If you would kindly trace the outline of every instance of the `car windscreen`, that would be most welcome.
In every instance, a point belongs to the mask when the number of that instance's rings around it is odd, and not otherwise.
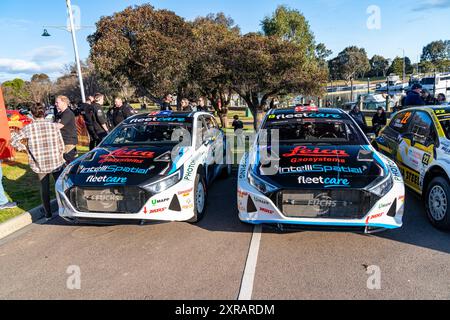
[[[351,120],[345,119],[311,119],[305,118],[303,119],[293,119],[278,121],[267,121],[264,128],[269,131],[278,130],[279,134],[279,139],[281,143],[292,144],[290,143],[311,144],[363,145],[367,144],[367,142]]]
[[[102,144],[102,147],[111,146],[136,145],[172,144],[176,144],[180,143],[187,132],[192,133],[192,124],[188,123],[144,123],[140,124],[135,124],[123,125],[116,129],[106,138]]]

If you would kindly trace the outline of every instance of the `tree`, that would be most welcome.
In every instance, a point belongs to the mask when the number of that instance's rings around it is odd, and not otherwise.
[[[24,80],[17,78],[10,81],[3,82],[2,86],[4,90],[4,98],[7,105],[13,106],[17,106],[28,103],[30,98],[26,83]]]
[[[168,10],[155,10],[149,3],[141,6],[129,7],[111,16],[102,17],[98,23],[96,32],[88,38],[91,48],[90,59],[103,79],[110,81],[122,77],[128,80],[137,90],[140,95],[148,97],[154,101],[160,101],[158,97],[170,92],[179,91],[186,77],[187,68],[189,63],[191,51],[192,28],[185,20]]]
[[[310,29],[309,23],[300,11],[286,7],[283,5],[278,7],[271,17],[265,17],[261,23],[263,32],[267,36],[273,36],[278,37],[285,41],[293,43],[303,48],[309,55],[314,55],[316,47],[314,40],[314,36]]]
[[[48,104],[49,102],[49,96],[51,92],[52,88],[52,82],[48,75],[40,73],[42,74],[34,74],[31,79],[31,81],[27,85],[27,90],[32,101],[36,102],[40,102]]]
[[[228,107],[231,101],[232,92],[229,74],[224,66],[224,57],[228,54],[224,49],[224,44],[240,37],[240,28],[236,26],[231,18],[226,18],[222,12],[217,14],[209,14],[205,18],[199,17],[192,23],[193,31],[193,46],[192,59],[188,70],[189,80],[194,90],[196,89],[211,102],[212,106],[218,111],[219,100],[224,107]]]
[[[316,47],[315,52],[316,57],[323,63],[326,64],[326,60],[329,56],[333,54],[332,50],[329,50],[323,43],[319,43]]]
[[[450,40],[443,41],[441,40],[439,41],[434,41],[430,43],[423,48],[423,50],[421,58],[422,61],[429,61],[433,63],[439,62],[445,60],[450,60]]]
[[[378,55],[374,55],[370,60],[370,64],[371,68],[369,74],[369,76],[375,77],[379,77],[381,76],[386,77],[386,75],[390,65],[390,61],[382,56]]]
[[[363,77],[370,69],[370,64],[365,49],[356,47],[357,46],[352,46],[344,49],[343,51],[339,53],[337,57],[329,61],[329,67],[331,75],[333,79],[344,79],[347,83],[352,79]]]
[[[255,129],[257,128],[261,119],[261,113],[270,97],[290,93],[319,94],[322,90],[322,84],[326,82],[327,74],[326,70],[320,66],[316,59],[310,59],[305,53],[305,49],[294,43],[289,42],[276,37],[269,37],[253,33],[232,40],[224,45],[227,47],[223,51],[227,53],[224,58],[224,65],[231,79],[231,88],[243,98],[249,107],[255,119]]]
[[[399,75],[403,75],[403,69],[404,59],[401,57],[396,57],[393,61],[388,71],[389,74],[393,73],[394,74]],[[411,61],[408,57],[405,57],[405,70],[406,74],[410,74],[414,72],[414,70]]]

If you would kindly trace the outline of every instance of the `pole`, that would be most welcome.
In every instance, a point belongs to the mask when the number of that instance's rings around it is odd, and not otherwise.
[[[73,13],[71,4],[71,0],[66,0],[67,7],[69,16],[71,32],[75,56],[76,63],[77,67],[77,71],[79,82],[81,94],[82,102],[85,103],[86,101],[83,79],[80,60],[79,56],[77,43],[76,38],[76,34],[73,17]]]
[[[351,82],[351,97],[350,101],[351,100],[350,102],[353,102],[353,95],[354,97],[353,91],[354,93],[353,84],[353,77],[350,78]]]
[[[368,88],[367,86],[368,90],[368,94],[370,94],[370,78],[367,78],[367,82]]]
[[[405,51],[403,48],[403,83],[405,82],[406,78],[406,60]]]

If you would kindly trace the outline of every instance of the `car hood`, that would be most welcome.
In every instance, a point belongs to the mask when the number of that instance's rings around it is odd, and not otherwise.
[[[147,146],[143,147],[125,147],[121,148],[113,147],[98,148],[85,155],[69,172],[70,177],[76,186],[89,187],[96,187],[103,186],[114,187],[127,185],[128,186],[136,186],[155,181],[163,177],[176,171],[177,167],[171,156],[172,146]]]
[[[297,189],[301,188],[308,189],[340,188],[359,189],[364,188],[374,181],[378,177],[383,174],[383,164],[377,161],[373,150],[368,146],[336,146],[332,145],[324,146],[303,146],[281,145],[279,149],[279,155],[272,154],[272,157],[280,160],[273,162],[273,166],[261,164],[260,160],[256,161],[257,165],[253,167],[254,172],[260,176],[266,181],[281,189]],[[259,155],[258,159],[262,157]]]

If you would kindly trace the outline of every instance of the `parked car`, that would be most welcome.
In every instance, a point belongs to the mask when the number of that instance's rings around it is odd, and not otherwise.
[[[231,174],[231,165],[227,164],[225,156],[219,159],[217,155],[224,155],[226,150],[223,133],[212,115],[203,112],[193,113],[175,113],[166,111],[134,116],[126,120],[105,138],[100,146],[69,165],[62,174],[56,185],[60,216],[71,222],[105,223],[127,220],[187,221],[194,223],[200,221],[206,213],[208,189],[214,180],[221,174],[225,176]]]
[[[428,106],[426,107],[411,108],[400,111],[380,133],[375,146],[384,154],[396,161],[402,173],[407,186],[423,198],[429,220],[435,227],[445,230],[450,230],[450,185],[449,181],[450,175],[450,106]]]
[[[388,229],[401,228],[404,209],[404,183],[398,168],[394,162],[376,151],[370,144],[363,132],[349,115],[340,109],[321,109],[310,107],[297,107],[292,109],[273,110],[267,114],[252,150],[243,157],[239,170],[238,183],[238,203],[239,217],[242,221],[253,224],[266,224],[316,226],[337,228],[352,227],[363,230],[368,233]],[[279,136],[279,145],[270,139],[265,144],[266,136],[273,136],[277,131]]]

